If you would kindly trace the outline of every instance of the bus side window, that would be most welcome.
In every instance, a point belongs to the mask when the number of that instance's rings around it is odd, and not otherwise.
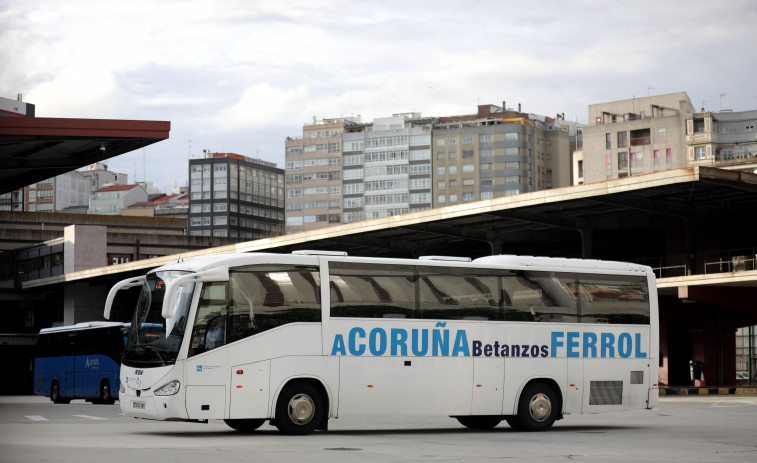
[[[416,301],[416,287],[417,277],[414,266],[400,265],[382,265],[359,263],[330,262],[331,316],[338,317],[379,318],[418,318],[418,309]]]
[[[272,265],[253,265],[237,269],[231,273],[230,280],[231,297],[229,303],[228,343],[289,323],[321,321],[320,290],[319,272],[317,268],[294,266]]]
[[[458,268],[418,267],[421,319],[489,320],[498,320],[500,311],[500,295],[498,282],[500,271],[474,270]]]

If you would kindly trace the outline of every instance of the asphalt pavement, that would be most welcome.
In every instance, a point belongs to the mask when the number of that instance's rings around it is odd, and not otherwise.
[[[498,462],[503,460],[533,462],[579,461],[642,462],[757,462],[757,396],[663,396],[656,410],[567,416],[548,431],[539,433],[515,432],[504,423],[490,431],[475,431],[464,428],[453,419],[433,417],[371,417],[330,420],[328,431],[305,436],[284,436],[267,423],[254,433],[242,434],[230,429],[222,421],[206,423],[160,422],[132,419],[121,415],[118,405],[97,405],[75,400],[69,405],[52,404],[47,398],[31,396],[0,396],[0,462],[84,462],[133,463],[149,461],[214,462],[398,462]]]

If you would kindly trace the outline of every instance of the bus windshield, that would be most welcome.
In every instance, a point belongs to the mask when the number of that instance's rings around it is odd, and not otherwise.
[[[162,314],[163,301],[167,283],[172,280],[188,273],[181,271],[164,271],[148,275],[143,286],[135,309],[122,363],[134,367],[154,367],[174,364],[179,351],[186,327],[187,318],[194,288],[194,284],[182,286],[178,289],[174,300],[175,308],[173,315],[170,319],[163,319]]]

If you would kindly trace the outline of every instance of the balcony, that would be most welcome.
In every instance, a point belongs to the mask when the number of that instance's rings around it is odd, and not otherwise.
[[[631,138],[630,143],[631,146],[649,145],[651,142],[651,137],[647,136],[643,137]]]

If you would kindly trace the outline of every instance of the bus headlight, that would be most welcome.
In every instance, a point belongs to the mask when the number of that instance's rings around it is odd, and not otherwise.
[[[177,380],[173,380],[167,384],[155,390],[154,393],[155,396],[167,396],[174,395],[178,393],[180,388],[180,382]]]

